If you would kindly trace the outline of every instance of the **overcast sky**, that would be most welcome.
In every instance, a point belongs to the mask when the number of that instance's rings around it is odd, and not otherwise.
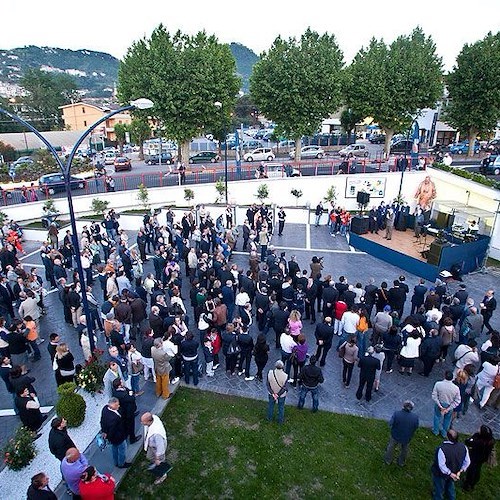
[[[414,1],[374,0],[370,1],[318,0],[314,2],[275,0],[268,1],[220,0],[209,1],[195,0],[159,0],[140,2],[128,0],[87,0],[80,2],[69,0],[2,0],[2,26],[0,30],[0,49],[9,49],[26,45],[48,46],[73,49],[87,49],[107,52],[120,59],[134,41],[149,34],[161,22],[172,32],[178,30],[191,34],[203,29],[225,43],[238,42],[252,49],[258,54],[270,47],[276,37],[300,36],[308,26],[320,33],[335,34],[347,64],[360,48],[368,43],[372,36],[390,42],[401,34],[409,34],[415,25],[420,25],[427,35],[431,35],[443,60],[445,70],[451,70],[456,57],[465,43],[472,43],[484,37],[489,31],[496,32],[500,30],[500,0],[482,0],[475,2],[460,0],[418,0]]]

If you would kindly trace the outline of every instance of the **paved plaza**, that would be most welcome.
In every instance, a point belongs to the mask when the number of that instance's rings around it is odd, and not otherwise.
[[[370,403],[355,400],[359,369],[355,368],[350,388],[344,388],[341,379],[341,361],[333,348],[329,354],[323,371],[325,380],[320,389],[320,409],[335,412],[388,420],[395,409],[399,409],[404,399],[412,399],[422,424],[431,427],[433,411],[431,393],[434,382],[443,377],[444,370],[452,367],[451,362],[437,364],[428,379],[418,375],[418,366],[411,377],[400,375],[397,370],[390,374],[382,372],[380,391],[375,393]],[[365,286],[371,276],[378,285],[382,280],[390,283],[402,274],[406,275],[406,281],[411,291],[419,278],[361,252],[353,251],[343,236],[331,237],[326,226],[317,227],[297,224],[287,224],[282,237],[274,235],[271,243],[280,251],[285,251],[287,260],[295,254],[300,267],[309,269],[309,264],[313,255],[325,258],[323,275],[330,274],[336,281],[342,274],[352,283],[360,282]],[[202,377],[197,388],[219,393],[267,400],[266,385],[256,380],[246,382],[243,376],[228,376],[224,370],[224,360],[213,378]],[[82,354],[75,330],[65,323],[60,304],[56,293],[51,292],[46,298],[48,314],[41,319],[41,334],[46,340],[52,331],[59,332],[63,340],[69,344],[77,362],[82,362]],[[51,407],[57,400],[56,386],[51,364],[46,348],[47,341],[41,345],[42,360],[31,365],[31,374],[36,378],[35,387],[42,405]],[[483,422],[494,428],[495,435],[500,438],[500,412],[488,407],[481,412],[472,404],[468,413],[457,421],[455,427],[461,432],[473,433]],[[482,299],[485,290],[491,287],[498,289],[500,284],[499,275],[479,273],[463,277],[470,295],[478,302]],[[0,447],[20,423],[18,418],[14,416],[2,416],[0,430]],[[27,256],[21,260],[26,269],[33,265],[42,267],[37,250],[39,243],[26,241]],[[141,411],[149,409],[155,401],[153,384],[147,381],[144,388],[147,394],[137,399]],[[315,353],[314,326],[304,319],[304,329],[311,353]],[[241,242],[239,242],[232,260],[244,269],[248,268],[248,255],[241,252]],[[280,357],[280,351],[274,349],[274,330],[268,333],[268,341],[271,348],[267,369]],[[1,383],[0,394],[0,409],[12,409],[12,399]],[[286,403],[293,406],[298,401],[298,389],[291,388]],[[183,278],[183,296],[189,305],[189,281]],[[491,322],[494,329],[500,329],[500,313],[496,311]],[[144,264],[144,272],[154,271],[151,261]],[[101,455],[99,462],[104,461],[101,471],[106,472],[105,453]],[[96,284],[96,297],[102,297],[100,285]],[[406,305],[405,313],[409,313],[410,292]],[[131,243],[135,240],[135,235],[128,231]],[[255,374],[256,368],[252,361],[251,374]],[[103,340],[99,338],[99,346],[104,347]],[[453,292],[456,284],[451,284],[450,288]],[[256,336],[257,332],[254,326],[252,332]],[[190,307],[188,313],[192,318],[192,312]],[[319,313],[317,320],[322,321]]]

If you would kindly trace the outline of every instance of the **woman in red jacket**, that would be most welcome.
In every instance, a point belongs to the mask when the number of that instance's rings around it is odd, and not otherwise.
[[[89,466],[81,476],[79,487],[80,491],[80,496],[82,500],[114,500],[115,479],[108,474],[106,475],[99,474],[94,466]]]

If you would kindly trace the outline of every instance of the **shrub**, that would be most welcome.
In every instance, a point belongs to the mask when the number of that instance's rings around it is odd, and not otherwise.
[[[103,378],[107,369],[105,365],[100,361],[103,354],[103,350],[96,349],[93,354],[93,355],[85,364],[81,371],[77,374],[76,381],[77,385],[90,394],[94,394],[102,390],[103,386]]]
[[[106,211],[108,207],[110,202],[107,200],[102,200],[98,198],[94,198],[92,201],[91,206],[92,211],[98,216],[103,216],[104,212]]]
[[[5,463],[8,468],[16,471],[20,470],[27,466],[36,457],[36,448],[33,439],[33,434],[27,427],[21,426],[16,432],[15,436],[9,440],[3,450],[4,460]]]
[[[267,184],[260,184],[257,190],[257,192],[256,196],[261,202],[267,198],[269,197],[269,189]]]
[[[68,427],[77,427],[81,425],[85,419],[86,407],[86,403],[83,397],[74,391],[76,385],[71,383],[69,384],[62,384],[64,385],[73,386],[71,391],[69,388],[65,388],[62,393],[58,390],[61,395],[56,405],[56,411],[58,416],[66,419]]]
[[[441,163],[435,162],[432,166],[435,168],[449,172],[461,177],[465,178],[492,188],[500,189],[500,182],[494,179],[491,179],[481,174],[476,172],[472,172],[452,166],[447,166]]]

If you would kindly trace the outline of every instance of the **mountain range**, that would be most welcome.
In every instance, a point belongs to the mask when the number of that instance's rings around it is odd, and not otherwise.
[[[9,97],[22,94],[22,90],[19,86],[19,81],[26,70],[30,68],[39,68],[45,71],[69,74],[74,78],[80,90],[85,97],[110,97],[116,84],[119,64],[119,60],[109,54],[84,49],[76,50],[48,47],[27,46],[8,50],[0,50],[0,96]],[[253,66],[258,59],[257,55],[250,49],[239,43],[230,43],[231,51],[236,61],[237,71],[242,80],[242,90],[247,94],[249,87],[249,80]]]

